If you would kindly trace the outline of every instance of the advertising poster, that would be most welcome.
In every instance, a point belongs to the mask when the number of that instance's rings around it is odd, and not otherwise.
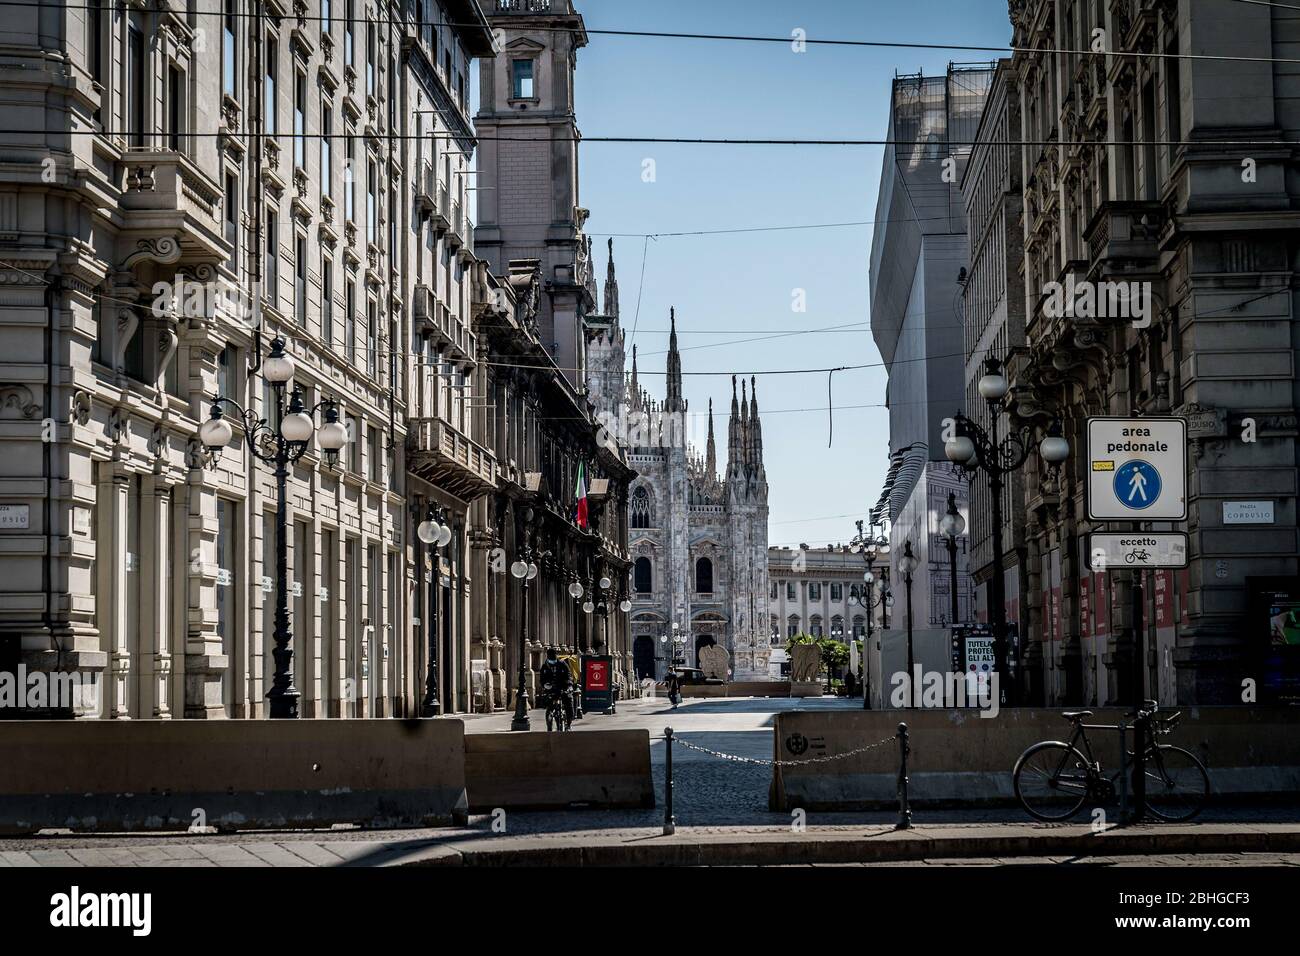
[[[1300,582],[1290,577],[1247,577],[1247,588],[1251,643],[1258,663],[1258,703],[1300,705]]]

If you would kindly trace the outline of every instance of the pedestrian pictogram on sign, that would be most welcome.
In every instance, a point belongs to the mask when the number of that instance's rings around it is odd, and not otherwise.
[[[1161,481],[1159,471],[1145,460],[1136,459],[1122,463],[1119,467],[1114,480],[1116,497],[1128,507],[1136,509],[1145,509],[1154,504],[1159,497],[1161,489]]]

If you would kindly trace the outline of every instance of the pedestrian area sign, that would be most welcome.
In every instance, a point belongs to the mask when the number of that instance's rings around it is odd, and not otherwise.
[[[1088,518],[1095,521],[1177,521],[1186,519],[1187,481],[1186,420],[1179,418],[1119,418],[1097,417],[1088,419]]]

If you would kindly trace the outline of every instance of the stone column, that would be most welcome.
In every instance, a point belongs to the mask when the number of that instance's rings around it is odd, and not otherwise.
[[[127,500],[130,490],[130,475],[119,462],[100,464],[97,501],[99,524],[96,537],[96,551],[99,579],[99,598],[97,610],[102,649],[108,657],[103,696],[104,704],[102,717],[129,717],[131,656],[129,651],[127,603],[130,599],[128,563]]]
[[[142,703],[140,716],[166,719],[172,717],[169,691],[172,662],[171,648],[172,628],[169,596],[175,593],[174,568],[170,558],[172,546],[171,530],[173,518],[169,483],[160,477],[151,476],[144,479],[143,509],[139,559],[141,580],[145,583],[141,597],[138,671]]]

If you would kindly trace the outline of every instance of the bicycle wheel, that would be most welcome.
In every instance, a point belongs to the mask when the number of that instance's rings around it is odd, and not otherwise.
[[[1060,741],[1044,741],[1030,747],[1018,759],[1013,772],[1014,791],[1023,808],[1034,818],[1047,822],[1059,822],[1070,818],[1085,804],[1089,790],[1088,762],[1080,751]]]
[[[1164,820],[1178,822],[1190,820],[1200,812],[1208,798],[1210,787],[1208,773],[1198,757],[1186,749],[1170,745],[1160,745],[1148,754],[1145,771],[1146,804],[1151,813]]]

